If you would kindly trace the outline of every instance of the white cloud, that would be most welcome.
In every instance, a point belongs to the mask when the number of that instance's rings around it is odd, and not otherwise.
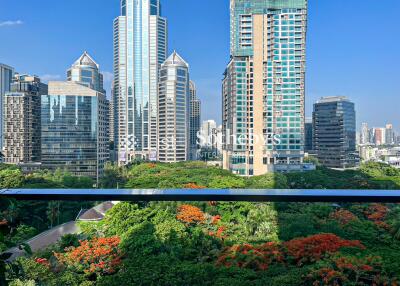
[[[10,21],[6,21],[0,22],[0,27],[8,26],[12,26],[21,25],[23,24],[23,21],[19,20],[13,21],[8,20]]]
[[[61,76],[59,75],[45,74],[41,76],[40,77],[41,81],[44,82],[59,80],[61,79]]]
[[[103,74],[103,78],[104,82],[108,83],[113,81],[114,77],[113,73],[107,71],[103,71],[102,74]]]

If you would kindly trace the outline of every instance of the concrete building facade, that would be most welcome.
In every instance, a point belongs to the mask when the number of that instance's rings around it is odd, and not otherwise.
[[[15,74],[10,91],[5,93],[4,98],[4,154],[6,163],[22,165],[26,164],[41,163],[41,95],[47,94],[47,85],[41,82],[39,78],[35,76]]]

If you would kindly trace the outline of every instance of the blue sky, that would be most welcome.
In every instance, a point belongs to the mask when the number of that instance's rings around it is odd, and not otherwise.
[[[307,55],[306,104],[306,114],[310,115],[313,103],[322,96],[343,95],[347,96],[356,103],[358,125],[366,121],[372,126],[381,126],[388,122],[394,123],[396,129],[400,131],[400,18],[397,13],[400,9],[400,0],[378,0],[309,0],[309,21]],[[37,74],[45,79],[64,80],[66,70],[86,49],[100,65],[106,79],[105,85],[109,89],[112,72],[112,21],[119,13],[119,0],[41,0],[37,1],[25,0],[0,0],[0,62],[14,66],[18,72]],[[197,83],[199,96],[202,102],[204,120],[211,118],[221,121],[221,84],[222,74],[229,59],[229,0],[163,0],[163,15],[169,19],[169,50],[175,49],[190,63],[192,79]]]

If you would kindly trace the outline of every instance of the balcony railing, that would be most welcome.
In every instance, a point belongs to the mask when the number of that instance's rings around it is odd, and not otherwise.
[[[331,190],[319,189],[315,190],[303,189],[292,190],[278,189],[224,189],[220,190],[212,189],[200,189],[198,190],[188,189],[84,189],[2,189],[0,192],[0,198],[13,198],[19,200],[47,200],[70,201],[178,201],[236,201],[259,202],[371,202],[394,203],[400,203],[400,190]]]

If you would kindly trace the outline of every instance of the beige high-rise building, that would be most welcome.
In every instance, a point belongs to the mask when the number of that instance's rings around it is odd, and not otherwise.
[[[282,171],[282,172],[303,170],[304,144],[304,111],[305,89],[305,47],[307,20],[307,0],[231,0],[230,6],[231,18],[231,59],[225,72],[223,83],[223,135],[224,139],[223,166],[234,173],[245,176],[260,175],[269,172]]]

